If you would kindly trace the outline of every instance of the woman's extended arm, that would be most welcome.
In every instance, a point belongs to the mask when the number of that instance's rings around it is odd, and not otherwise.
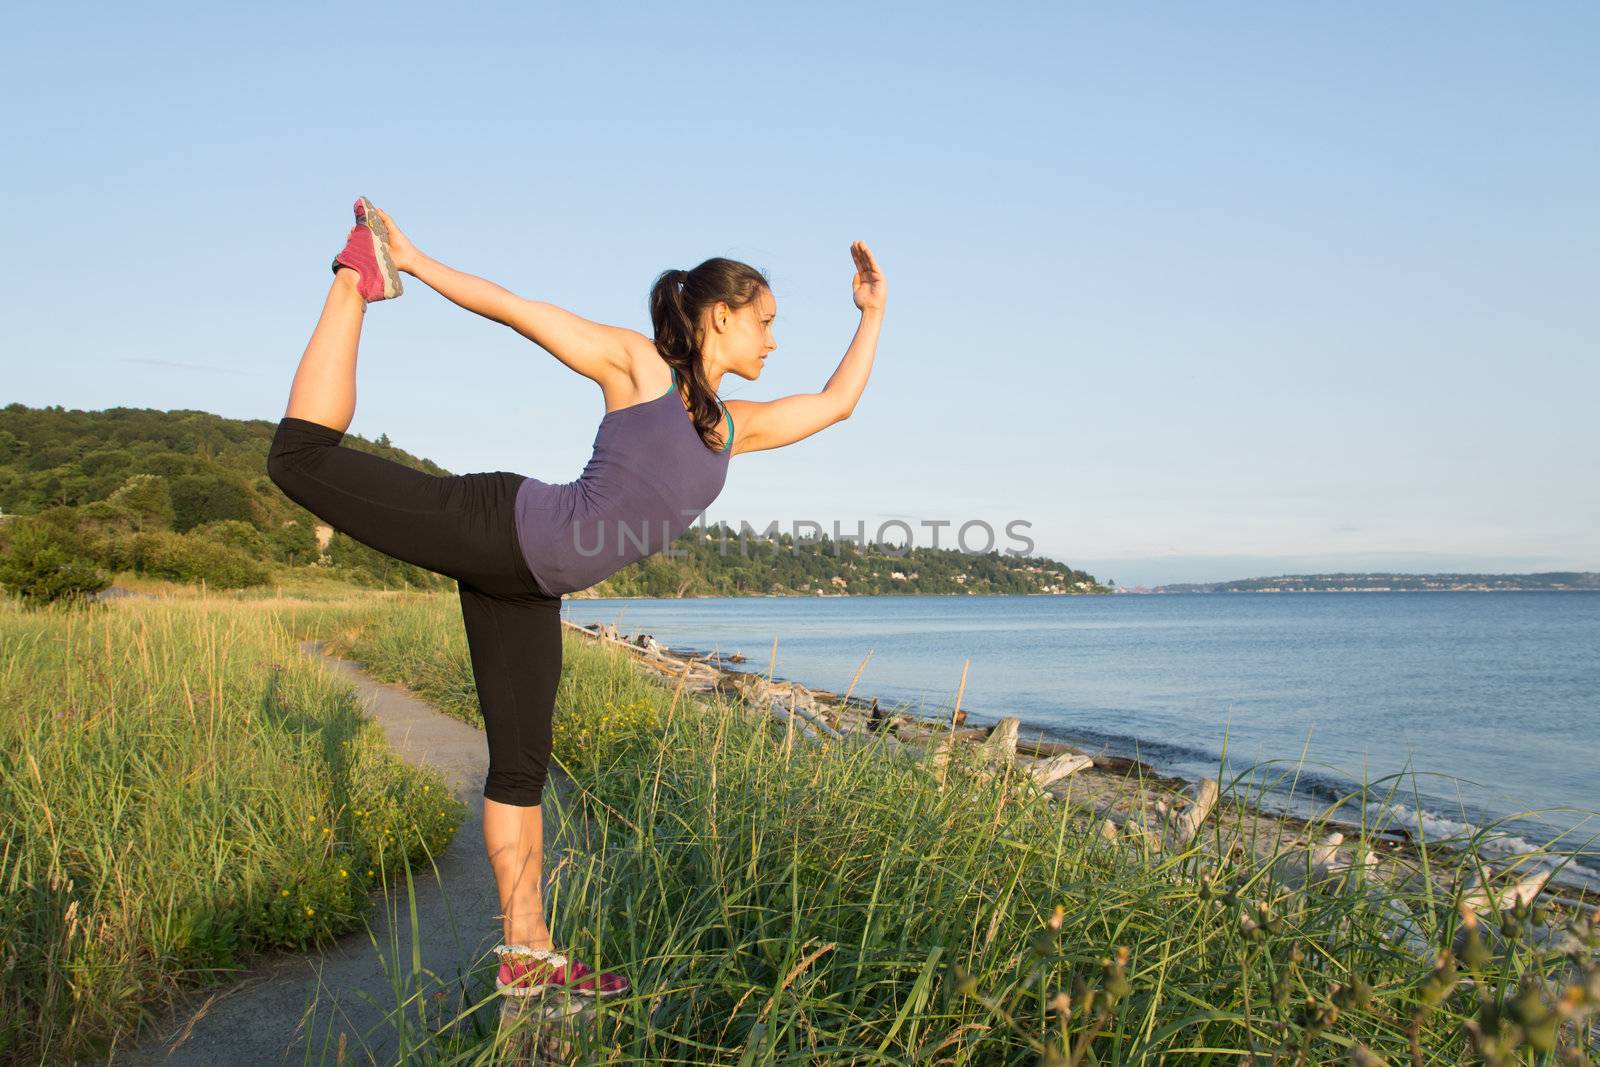
[[[735,425],[733,453],[777,448],[793,443],[851,415],[869,378],[882,325],[886,300],[886,279],[866,243],[857,241],[850,248],[858,270],[852,280],[855,304],[861,312],[861,320],[847,352],[821,392],[793,395],[765,402],[731,400],[726,402]]]
[[[574,371],[603,384],[620,373],[626,374],[628,341],[634,331],[590,321],[547,302],[526,299],[489,280],[454,269],[420,252],[400,231],[385,211],[377,210],[389,231],[389,247],[396,269],[416,277],[459,306],[511,328],[541,346]]]

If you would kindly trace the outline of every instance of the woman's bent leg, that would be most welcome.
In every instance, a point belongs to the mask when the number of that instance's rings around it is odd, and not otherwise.
[[[551,721],[561,668],[560,600],[539,594],[495,595],[461,584],[460,597],[477,692],[485,724],[490,761],[483,793],[485,846],[496,879],[502,910],[505,944],[550,948],[551,936],[544,918],[542,885],[543,837],[541,805],[551,749]]]
[[[339,531],[390,556],[487,589],[510,592],[536,591],[516,538],[514,507],[522,476],[506,472],[435,476],[365,452],[340,446],[340,431],[288,416],[280,422],[269,452],[266,470],[288,497]]]
[[[323,312],[296,371],[286,415],[278,427],[267,458],[267,472],[288,497],[342,532],[390,556],[491,589],[522,589],[526,570],[515,545],[514,502],[522,477],[507,473],[437,477],[373,455],[338,447],[354,413],[357,350],[366,303],[357,291],[355,271],[337,270]]]
[[[341,432],[348,428],[355,410],[357,353],[366,302],[357,290],[357,272],[345,268],[336,272],[319,321],[303,354],[292,385],[286,415],[322,425]]]

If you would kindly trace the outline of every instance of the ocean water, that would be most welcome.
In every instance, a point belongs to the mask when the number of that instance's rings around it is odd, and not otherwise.
[[[766,672],[776,639],[775,676],[842,692],[870,651],[854,693],[929,715],[952,710],[964,662],[969,664],[962,704],[972,725],[1016,714],[1024,732],[1144,760],[1166,773],[1229,778],[1263,791],[1267,806],[1421,825],[1431,838],[1487,828],[1506,836],[1492,847],[1509,850],[1558,837],[1592,879],[1600,856],[1600,593],[1333,593],[1288,595],[1240,594],[970,597],[938,596],[566,600],[562,616],[579,624],[614,621],[625,634],[649,633],[675,650],[745,654],[741,669]]]

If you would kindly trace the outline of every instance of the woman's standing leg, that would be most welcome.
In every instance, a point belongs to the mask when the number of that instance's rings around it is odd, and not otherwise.
[[[560,675],[562,651],[560,600],[540,593],[486,592],[462,582],[460,594],[475,679],[490,747],[490,767],[484,791],[484,841],[500,892],[505,946],[496,980],[497,989],[512,995],[532,995],[552,986],[566,986],[590,996],[616,996],[630,991],[631,983],[621,973],[601,972],[555,948],[544,914],[542,877],[544,864],[542,802],[551,748],[551,722]]]
[[[502,910],[505,944],[547,949],[553,945],[543,908],[543,830],[541,805],[551,749],[551,722],[563,659],[559,599],[536,594],[491,594],[462,583],[459,593],[477,692],[489,746],[490,766],[484,789],[484,830],[486,851],[497,882]]]

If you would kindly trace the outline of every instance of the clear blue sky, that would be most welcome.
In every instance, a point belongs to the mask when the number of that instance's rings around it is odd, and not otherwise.
[[[645,293],[656,272],[727,254],[768,270],[778,296],[777,348],[760,382],[724,379],[723,395],[757,400],[821,388],[854,332],[849,241],[866,239],[889,276],[890,305],[873,377],[852,419],[789,449],[737,456],[710,519],[752,522],[925,520],[1029,521],[1036,549],[1124,583],[1218,579],[1298,569],[1600,569],[1600,371],[1600,9],[1591,4],[809,5],[543,7],[259,5],[31,7],[10,12],[0,51],[3,402],[194,409],[276,420],[359,194],[371,196],[436,258],[590,317],[650,332]],[[508,469],[554,481],[577,477],[604,406],[598,388],[508,331],[460,310],[414,281],[402,299],[369,312],[354,432],[391,439],[456,471]]]

